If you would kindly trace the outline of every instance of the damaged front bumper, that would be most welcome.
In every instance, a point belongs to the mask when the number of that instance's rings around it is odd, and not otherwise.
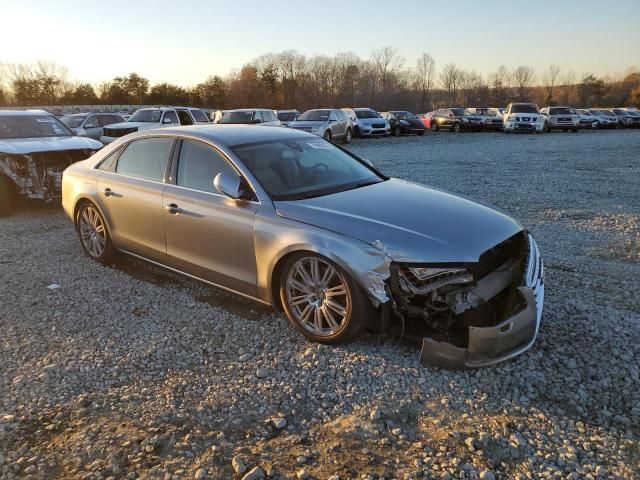
[[[406,318],[412,317],[422,320],[421,325],[427,329],[427,335],[412,335],[422,343],[421,360],[423,364],[451,368],[469,368],[489,366],[515,357],[530,348],[535,341],[541,321],[544,298],[544,266],[536,243],[532,236],[524,233],[508,240],[483,256],[478,264],[468,267],[468,271],[453,270],[449,277],[413,286],[400,272],[400,281],[391,282],[391,289],[393,309],[402,319],[403,326]]]
[[[468,368],[489,366],[512,358],[522,353],[531,347],[535,341],[538,328],[535,297],[533,290],[525,287],[520,287],[518,291],[525,303],[525,307],[511,317],[494,326],[488,327],[469,327],[469,339],[467,348],[458,347],[450,343],[440,342],[430,338],[423,338],[421,356],[421,364],[452,368]]]

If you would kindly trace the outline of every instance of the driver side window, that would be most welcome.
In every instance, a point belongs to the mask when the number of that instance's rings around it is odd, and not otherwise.
[[[198,142],[187,140],[183,140],[179,156],[176,184],[183,187],[210,193],[219,193],[215,188],[213,184],[213,180],[218,173],[227,173],[231,175],[238,176],[238,174],[235,170],[221,154],[204,144]]]

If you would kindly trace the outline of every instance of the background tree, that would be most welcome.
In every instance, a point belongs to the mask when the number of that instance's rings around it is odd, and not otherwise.
[[[179,86],[167,83],[162,83],[153,86],[150,90],[145,100],[145,104],[164,105],[185,105],[189,103],[190,96],[188,91]]]
[[[525,65],[520,65],[514,69],[512,76],[515,86],[518,101],[528,101],[530,93],[529,90],[533,84],[535,77],[535,72],[533,68]]]
[[[555,105],[554,98],[554,89],[557,83],[559,77],[560,71],[560,66],[556,65],[551,65],[548,69],[543,75],[543,80],[545,85],[546,93],[545,105]]]
[[[450,106],[454,106],[457,105],[458,95],[458,91],[461,85],[465,73],[453,63],[447,63],[440,74],[440,82],[446,93],[446,96]]]
[[[429,96],[434,83],[436,71],[435,68],[435,62],[431,56],[427,53],[423,53],[418,59],[416,63],[415,76],[416,79],[415,84],[420,96],[420,112],[426,112],[428,107],[428,102],[431,100]]]

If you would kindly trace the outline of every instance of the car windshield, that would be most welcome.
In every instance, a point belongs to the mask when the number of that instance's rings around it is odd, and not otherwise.
[[[411,119],[415,119],[417,118],[415,114],[408,112],[404,111],[401,111],[397,112],[391,112],[399,119],[404,120]]]
[[[0,139],[34,138],[43,137],[73,136],[73,133],[59,120],[51,115],[0,115]]]
[[[323,122],[328,120],[330,115],[331,110],[310,110],[305,112],[298,116],[297,120],[302,121],[323,121]]]
[[[604,115],[615,116],[615,113],[611,110],[601,110],[601,111]]]
[[[497,115],[495,111],[488,109],[476,109],[476,112],[474,112],[478,115],[489,116],[495,116]]]
[[[338,148],[326,140],[308,137],[264,142],[237,146],[232,149],[257,179],[273,200],[298,200],[331,194],[365,186],[385,180],[356,157]]]
[[[60,119],[60,121],[70,128],[79,128],[82,124],[86,117],[87,116],[81,115],[83,116],[65,116]]]
[[[574,112],[569,108],[562,108],[554,107],[556,108],[551,108],[549,112],[551,116],[552,115],[570,115]]]
[[[453,112],[455,116],[473,116],[473,114],[463,108],[452,108],[451,111]]]
[[[126,121],[131,122],[159,123],[162,112],[161,110],[138,110]]]
[[[533,105],[519,104],[521,105],[515,104],[517,105],[512,105],[511,109],[511,113],[528,113],[537,114],[538,112],[537,107]]]
[[[232,111],[223,113],[219,123],[224,124],[246,124],[251,123],[253,119],[254,113],[253,111]]]
[[[298,114],[295,112],[278,112],[277,116],[280,121],[291,121],[295,120]]]
[[[380,115],[376,112],[372,110],[357,110],[355,111],[357,118],[362,119],[376,118],[380,118]]]
[[[592,116],[591,112],[587,110],[581,109],[579,109],[578,112],[579,113],[583,115]]]

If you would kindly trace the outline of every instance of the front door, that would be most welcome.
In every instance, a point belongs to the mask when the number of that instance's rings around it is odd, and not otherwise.
[[[163,214],[167,246],[167,262],[176,269],[233,290],[252,296],[256,296],[257,274],[254,240],[254,223],[258,204],[252,201],[234,200],[220,194],[213,185],[213,180],[218,173],[225,172],[231,175],[239,175],[223,154],[208,145],[194,140],[182,140],[177,167],[174,167],[175,185],[167,184],[163,197]]]
[[[137,139],[129,143],[118,159],[114,169],[101,174],[98,180],[98,201],[107,222],[114,245],[118,248],[154,260],[163,261],[166,254],[165,236],[162,218],[162,194],[165,186],[163,182],[167,164],[175,139],[167,137]]]

